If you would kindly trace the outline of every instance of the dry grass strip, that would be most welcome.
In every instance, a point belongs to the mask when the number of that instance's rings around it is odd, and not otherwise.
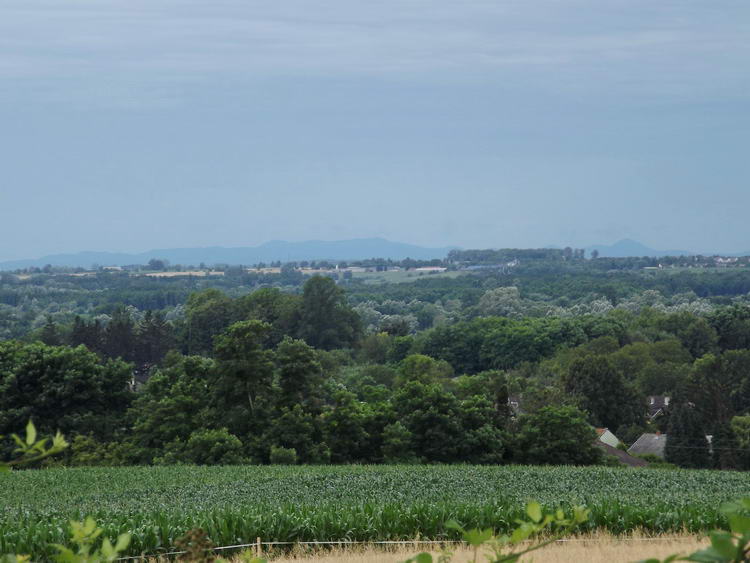
[[[663,558],[673,553],[687,554],[707,545],[708,541],[704,538],[688,535],[651,537],[637,534],[624,537],[617,537],[606,534],[596,534],[589,536],[578,536],[549,546],[526,556],[521,561],[539,563],[586,563],[590,562],[621,563],[631,562],[652,557]],[[265,554],[273,563],[397,563],[421,551],[426,551],[426,547],[408,547],[400,546],[392,548],[365,546],[346,547],[322,550],[298,549],[293,552],[276,556]],[[473,560],[473,552],[463,547],[449,547],[454,553],[453,562],[458,563],[467,563]],[[487,561],[481,553],[477,561]],[[432,552],[436,555],[440,554],[438,550]]]

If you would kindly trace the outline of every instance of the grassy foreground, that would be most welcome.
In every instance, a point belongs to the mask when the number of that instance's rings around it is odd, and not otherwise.
[[[720,524],[719,502],[750,495],[750,477],[747,473],[700,471],[632,470],[597,467],[359,466],[297,467],[265,466],[206,467],[177,466],[171,467],[57,469],[0,474],[0,552],[41,554],[41,545],[66,540],[68,520],[92,515],[111,538],[124,531],[133,532],[132,553],[167,551],[188,528],[202,527],[218,546],[254,542],[258,536],[264,541],[388,540],[427,537],[435,539],[455,538],[456,533],[445,528],[446,520],[455,519],[466,527],[492,527],[501,531],[511,527],[527,500],[536,499],[548,506],[583,504],[592,510],[589,527],[619,533],[639,529],[655,532],[707,530]]]

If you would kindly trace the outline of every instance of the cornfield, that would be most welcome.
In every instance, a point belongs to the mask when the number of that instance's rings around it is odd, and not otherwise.
[[[466,527],[492,527],[499,531],[510,529],[528,499],[535,499],[550,507],[583,504],[592,510],[588,526],[618,533],[640,529],[656,533],[680,530],[701,531],[722,524],[719,503],[750,494],[750,476],[735,472],[668,470],[634,470],[599,467],[456,466],[331,466],[309,467],[253,466],[214,467],[174,466],[170,467],[91,468],[32,470],[0,475],[0,553],[26,553],[42,556],[45,544],[66,542],[68,521],[92,515],[110,538],[126,530],[134,534],[130,549],[133,554],[167,552],[187,529],[202,527],[216,545],[246,544],[256,540],[285,542],[346,540],[355,541],[408,540],[416,538],[453,539],[457,533],[444,526],[452,518]]]

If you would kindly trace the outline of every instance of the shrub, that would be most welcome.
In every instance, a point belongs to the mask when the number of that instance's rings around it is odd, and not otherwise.
[[[293,448],[286,448],[278,446],[272,446],[270,453],[270,464],[287,465],[295,465],[297,462],[297,451]]]
[[[201,465],[235,465],[247,462],[243,455],[243,443],[225,428],[194,431],[187,441],[176,440],[168,444],[163,456],[154,459],[155,464],[167,465],[177,463],[185,463]]]

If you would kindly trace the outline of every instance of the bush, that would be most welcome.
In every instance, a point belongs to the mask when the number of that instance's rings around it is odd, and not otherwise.
[[[287,465],[295,465],[297,462],[297,451],[293,448],[286,448],[278,446],[272,446],[270,452],[270,464]]]
[[[119,455],[120,445],[113,442],[103,443],[98,441],[90,434],[86,435],[76,435],[73,439],[67,452],[66,456],[59,460],[49,460],[45,462],[44,466],[50,466],[63,465],[72,467],[83,466],[112,466],[123,465],[123,461]]]
[[[187,441],[176,440],[168,444],[163,456],[154,459],[154,463],[164,465],[179,463],[184,463],[202,465],[236,465],[249,461],[242,456],[243,447],[242,442],[225,428],[194,431]]]
[[[585,414],[576,408],[568,406],[559,407],[549,406],[539,409],[535,414],[521,416],[518,440],[520,450],[517,454],[523,463],[551,465],[590,465],[600,463],[603,453],[595,444],[596,434],[593,428],[588,424]]]
[[[405,464],[418,463],[418,459],[413,450],[412,443],[412,433],[400,422],[399,421],[388,425],[384,428],[382,450],[384,463],[393,464]]]

